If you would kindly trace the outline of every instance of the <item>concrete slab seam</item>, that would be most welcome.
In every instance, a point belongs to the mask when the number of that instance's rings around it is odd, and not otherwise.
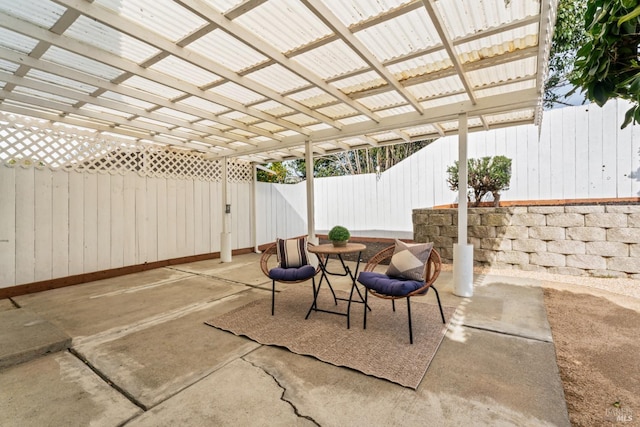
[[[95,346],[118,339],[136,332],[173,320],[183,317],[192,313],[210,308],[217,305],[237,298],[243,293],[249,290],[242,290],[221,298],[192,304],[170,311],[162,313],[159,315],[149,317],[130,325],[120,326],[89,336],[77,337],[73,338],[73,343],[74,347]]]
[[[553,344],[553,340],[542,339],[530,336],[520,335],[504,331],[498,331],[493,329],[477,326],[462,323],[464,324],[462,326],[472,329],[474,329],[494,333],[519,338],[526,339],[539,342],[549,343]]]
[[[123,388],[118,385],[109,378],[109,377],[94,366],[85,358],[78,352],[74,348],[69,348],[68,352],[79,360],[84,364],[94,373],[106,383],[110,387],[116,391],[132,403],[144,411],[148,410],[145,405],[138,401],[134,396],[129,393]],[[136,417],[135,417],[129,419],[125,423]]]
[[[247,363],[262,371],[267,375],[273,379],[276,384],[282,391],[280,398],[280,400],[290,405],[292,408],[296,416],[309,420],[310,422],[319,427],[322,426],[311,417],[306,415],[301,414],[296,406],[291,400],[285,399],[286,387],[284,387],[276,377],[261,366],[259,366],[252,362],[246,359],[242,355],[241,359]]]
[[[179,272],[188,273],[202,277],[214,279],[233,284],[238,284],[253,288],[259,288],[264,285],[270,283],[270,281],[266,280],[262,282],[257,285],[253,285],[242,282],[229,279],[211,274],[207,274],[199,272],[195,272],[181,269],[173,267],[166,267],[169,269],[174,270]]]

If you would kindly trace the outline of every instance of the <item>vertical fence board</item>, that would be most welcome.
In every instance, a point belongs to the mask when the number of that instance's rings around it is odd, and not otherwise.
[[[136,202],[137,194],[137,187],[139,176],[133,173],[126,173],[123,178],[123,207],[122,207],[124,227],[123,228],[123,234],[122,263],[126,266],[138,264],[138,254],[141,249],[137,247],[138,237],[144,235],[139,228],[140,224],[140,218]]]
[[[69,270],[70,248],[69,239],[70,235],[69,230],[70,225],[69,220],[69,174],[64,171],[55,171],[52,176],[52,222],[53,226],[52,235],[52,278],[65,277],[69,275]]]
[[[112,224],[111,211],[111,180],[112,176],[108,174],[97,174],[97,181],[98,190],[97,199],[97,255],[98,259],[97,270],[105,270],[111,268],[111,228]]]
[[[573,137],[575,141],[575,160],[576,198],[589,198],[589,140],[588,107],[581,107],[577,110],[575,126],[575,133]]]
[[[630,175],[632,184],[631,187],[630,195],[635,197],[640,196],[640,126],[633,126],[631,131],[632,135],[632,144],[631,153],[633,161],[632,162],[632,174]]]
[[[186,180],[172,180],[175,186],[175,197],[168,199],[169,206],[175,205],[175,227],[176,237],[175,251],[172,257],[181,256],[178,254],[185,254],[187,251],[187,240],[186,235],[187,231],[186,220],[187,215],[186,196]]]
[[[561,182],[557,184],[562,185],[563,192],[562,197],[566,199],[571,199],[576,198],[576,142],[575,138],[576,118],[575,109],[567,108],[563,108],[561,117],[562,121],[560,134],[561,138],[561,153],[562,166],[560,168],[562,175]]]
[[[633,164],[637,154],[633,152],[632,136],[633,132],[631,125],[623,129],[618,129],[616,133],[617,137],[616,146],[617,150],[616,159],[616,172],[614,180],[616,187],[616,197],[626,197],[622,195],[632,194],[632,182]],[[619,104],[614,104],[617,106],[615,123],[620,127],[624,120],[626,110],[626,106]]]
[[[157,205],[156,209],[157,215],[157,242],[158,250],[157,259],[162,260],[171,258],[169,232],[168,227],[175,227],[175,223],[169,224],[167,199],[168,197],[168,180],[163,178],[157,178]]]
[[[82,173],[72,171],[68,172],[69,192],[68,208],[69,212],[69,263],[68,265],[69,275],[76,275],[84,272],[84,222],[84,177]]]
[[[40,170],[36,169],[34,171],[34,182],[35,190],[34,199],[35,219],[34,224],[35,228],[34,233],[34,280],[38,281],[50,279],[52,272],[52,243],[53,227],[52,220],[53,216],[52,207],[52,172],[47,169]]]
[[[84,173],[83,177],[84,186],[83,184],[84,228],[84,233],[83,238],[84,242],[83,263],[83,273],[98,271],[98,179],[97,175],[89,173]]]
[[[113,175],[110,178],[110,220],[111,227],[110,234],[110,268],[118,268],[124,266],[124,261],[125,223],[130,221],[135,216],[130,216],[128,221],[125,216],[124,199],[124,177],[121,175]]]
[[[589,137],[588,145],[589,147],[589,198],[600,198],[604,197],[603,182],[603,168],[605,167],[603,162],[602,143],[603,133],[602,135],[601,111],[591,104],[588,111],[589,121],[588,119]]]
[[[603,197],[617,197],[617,187],[615,179],[618,175],[617,166],[617,153],[620,148],[618,145],[618,132],[621,124],[618,120],[616,106],[619,104],[609,102],[603,106],[602,127],[603,137],[602,141],[603,147],[602,153],[603,163]]]
[[[16,205],[17,201],[16,192],[16,169],[0,166],[0,268],[0,288],[16,285]]]
[[[18,284],[34,282],[35,278],[34,270],[35,252],[35,218],[34,169],[28,169],[16,168],[16,257],[16,283]]]
[[[144,234],[140,243],[146,247],[146,256],[143,262],[152,262],[160,259],[159,226],[161,215],[159,209],[159,204],[158,199],[161,185],[165,182],[158,178],[140,178],[145,181],[144,186],[145,187],[144,198],[141,202],[145,204],[144,223]],[[144,185],[140,182],[139,187]]]

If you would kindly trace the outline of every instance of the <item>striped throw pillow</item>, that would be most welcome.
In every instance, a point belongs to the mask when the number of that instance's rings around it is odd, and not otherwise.
[[[277,256],[281,268],[295,268],[310,264],[309,263],[309,255],[307,249],[307,236],[290,239],[277,239]]]

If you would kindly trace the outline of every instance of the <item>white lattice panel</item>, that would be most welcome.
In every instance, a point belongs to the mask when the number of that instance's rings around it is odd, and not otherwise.
[[[0,161],[8,167],[39,168],[48,168],[52,170],[71,170],[81,172],[119,174],[134,172],[142,176],[181,179],[196,179],[206,181],[222,181],[222,166],[219,160],[206,160],[198,153],[178,152],[152,144],[148,144],[110,137],[106,138],[102,135],[93,132],[53,125],[47,122],[4,113],[0,113]],[[251,164],[231,160],[228,165],[228,181],[233,182],[251,182],[253,178]]]

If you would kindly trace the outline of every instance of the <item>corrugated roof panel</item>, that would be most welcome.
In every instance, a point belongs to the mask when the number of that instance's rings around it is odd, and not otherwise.
[[[311,125],[305,126],[305,129],[311,131],[311,132],[315,132],[332,128],[333,127],[325,123],[318,123]]]
[[[221,78],[215,74],[174,56],[170,55],[162,60],[150,66],[149,68],[162,72],[175,78],[178,78],[194,85],[201,86],[220,80]]]
[[[14,72],[18,69],[19,65],[13,62],[8,61],[0,59],[0,70],[7,72],[13,73]]]
[[[379,142],[391,141],[399,139],[400,137],[394,132],[388,131],[390,132],[386,132],[376,133],[368,136]]]
[[[13,91],[14,93],[23,94],[40,98],[61,103],[69,105],[74,105],[77,101],[72,98],[65,97],[33,89],[26,87],[21,86],[17,86]]]
[[[161,51],[147,44],[91,19],[81,16],[65,31],[65,36],[70,37],[134,62],[140,63]]]
[[[203,56],[210,58],[225,67],[236,72],[243,70],[252,66],[266,61],[268,58],[258,52],[254,49],[238,40],[222,30],[214,30],[191,43],[186,46],[186,50],[191,50]]]
[[[235,129],[230,132],[230,133],[241,136],[242,137],[248,139],[256,135],[253,133],[240,129]],[[240,143],[245,144],[245,143],[241,141],[237,141]]]
[[[448,96],[438,98],[429,100],[421,101],[420,104],[423,108],[427,109],[440,107],[448,105],[454,103],[460,103],[468,100],[468,96],[464,92],[463,94],[459,94]]]
[[[262,123],[258,123],[254,124],[255,127],[268,131],[268,132],[275,133],[283,130],[283,127],[273,123],[269,122],[260,122]]]
[[[246,105],[256,103],[265,100],[265,97],[257,93],[252,91],[232,82],[227,82],[227,83],[217,86],[209,90],[209,92],[215,93]]]
[[[424,8],[420,8],[356,33],[356,35],[375,56],[381,61],[389,60],[415,51],[439,44],[439,37]]]
[[[279,93],[285,93],[300,88],[308,86],[310,83],[306,80],[293,73],[279,64],[274,64],[246,75],[246,77],[259,83],[264,86],[269,88]]]
[[[319,113],[331,118],[334,119],[349,117],[358,113],[355,109],[348,105],[343,103],[339,103],[341,104],[337,104],[325,107],[319,108],[317,110]]]
[[[415,110],[412,106],[408,105],[404,106],[401,106],[387,109],[378,111],[377,114],[382,118],[394,116],[402,114],[414,112]]]
[[[494,124],[505,123],[513,121],[528,121],[534,118],[535,112],[533,109],[525,109],[527,110],[512,111],[514,112],[500,114],[496,115],[488,115],[484,116],[489,124]]]
[[[168,108],[164,107],[162,107],[155,111],[156,112],[160,114],[163,114],[172,117],[187,121],[195,121],[200,117],[188,114],[187,114],[183,112]]]
[[[424,82],[416,85],[408,86],[407,88],[410,93],[420,100],[426,100],[429,98],[442,95],[451,94],[464,90],[462,83],[457,75]]]
[[[279,117],[285,115],[294,113],[294,110],[289,107],[275,101],[271,100],[265,102],[254,105],[253,108],[264,112],[274,117]]]
[[[335,97],[318,88],[313,88],[308,90],[307,90],[288,95],[288,97],[310,108],[316,108],[316,107],[332,103],[336,101]]]
[[[493,83],[506,82],[517,78],[535,75],[537,59],[536,57],[533,57],[485,68],[468,72],[467,74],[469,81],[474,87],[481,86]]]
[[[498,56],[536,46],[537,42],[537,38],[536,35],[531,35],[520,38],[505,40],[499,43],[481,45],[475,42],[462,45],[458,48],[455,49],[459,54],[460,61],[464,64]]]
[[[407,1],[395,0],[355,0],[350,2],[340,1],[326,1],[327,5],[345,26],[350,26],[381,14],[397,7],[403,3],[407,3]]]
[[[222,117],[237,121],[247,125],[259,122],[261,120],[257,118],[238,111],[231,112],[220,115]]]
[[[203,110],[210,114],[217,115],[229,111],[229,108],[213,102],[209,101],[205,99],[194,96],[191,96],[180,101],[176,104],[182,104]]]
[[[430,135],[438,133],[436,127],[432,125],[423,125],[425,126],[411,127],[413,128],[403,129],[403,131],[411,137],[418,137],[424,135]]]
[[[358,116],[348,117],[337,120],[340,124],[344,125],[348,125],[357,123],[372,122],[372,120],[367,117],[363,115],[356,115]]]
[[[204,25],[205,21],[182,7],[177,3],[171,0],[96,0],[95,2],[114,11],[139,25],[149,29],[175,42],[181,39]]]
[[[307,44],[332,33],[321,21],[298,0],[271,0],[242,15],[234,21],[268,42],[282,52],[285,52]]]
[[[7,0],[0,0],[0,14],[6,14],[14,16],[37,25],[44,28],[51,28],[59,18],[66,11],[65,7],[60,6],[49,0],[31,0],[27,1]]]
[[[98,77],[110,80],[114,79],[123,73],[121,70],[91,59],[54,46],[51,46],[42,57],[42,59],[64,66]]]
[[[332,84],[344,92],[348,94],[386,85],[388,83],[383,79],[381,78],[377,72],[372,71],[363,73],[347,78],[335,81]]]
[[[137,121],[150,124],[164,128],[168,129],[169,125],[165,122],[152,119],[145,117],[136,117],[135,119],[131,120],[132,123],[137,122]],[[169,137],[175,138],[175,136],[171,136]]]
[[[141,109],[146,110],[151,108],[156,105],[136,98],[109,91],[106,92],[101,94],[99,98],[103,98],[108,99],[115,101],[121,102],[128,105],[132,105]]]
[[[37,45],[38,41],[34,39],[14,32],[1,27],[0,28],[0,46],[22,53],[30,53],[36,45]]]
[[[453,64],[445,50],[439,50],[428,55],[424,55],[387,66],[388,70],[393,73],[396,78],[401,81],[413,77],[427,74],[446,69],[452,68]]]
[[[300,113],[292,115],[284,117],[283,118],[283,119],[299,126],[305,126],[313,124],[315,124],[318,122],[316,119],[304,114]]]
[[[80,82],[56,75],[42,71],[34,69],[30,69],[28,73],[27,72],[27,77],[31,77],[38,80],[54,84],[60,86],[72,89],[86,94],[94,92],[97,88],[97,87],[85,84]]]
[[[350,48],[341,40],[337,40],[332,42],[318,47],[309,51],[293,57],[292,59],[296,61],[320,77],[325,80],[357,70],[367,67],[367,64]]]
[[[216,122],[206,119],[202,120],[201,119],[198,123],[199,125],[204,126],[210,127],[224,132],[225,131],[232,129],[230,126],[224,125],[218,122]]]
[[[437,9],[447,24],[445,28],[449,35],[453,39],[469,34],[473,34],[486,29],[499,26],[504,23],[539,14],[540,8],[540,2],[536,0],[498,1],[477,0],[472,2],[468,2],[457,0],[440,0],[434,3]]]
[[[369,109],[374,111],[389,107],[396,106],[396,105],[406,103],[406,101],[400,94],[395,91],[389,91],[384,93],[366,97],[361,98],[357,100]]]
[[[498,86],[485,89],[479,89],[475,91],[475,93],[479,99],[480,98],[495,96],[501,94],[523,90],[533,88],[535,88],[535,80],[536,79],[532,78],[527,80],[518,82],[503,84]]]
[[[131,114],[123,112],[113,109],[92,104],[84,104],[78,111],[86,110],[96,112],[103,114],[107,114],[116,116],[121,117],[127,119],[132,116]],[[166,127],[166,123],[162,125]]]
[[[122,86],[131,87],[160,96],[168,98],[174,98],[179,96],[183,94],[183,92],[174,89],[139,76],[134,76],[121,83]]]

